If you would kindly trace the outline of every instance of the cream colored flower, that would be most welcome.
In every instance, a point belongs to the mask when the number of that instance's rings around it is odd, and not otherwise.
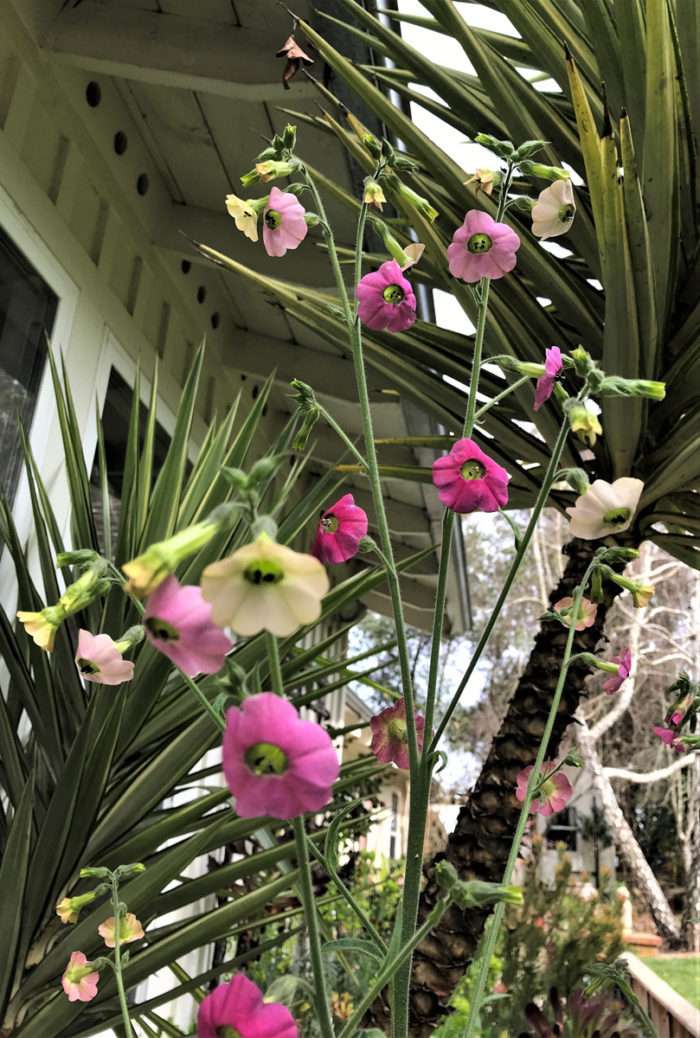
[[[144,933],[142,925],[138,920],[133,913],[128,913],[120,918],[119,935],[119,943],[120,945],[134,941],[144,937]],[[107,947],[115,948],[115,917],[111,917],[98,927],[98,932],[103,938]]]
[[[621,477],[611,484],[603,480],[596,480],[585,493],[577,498],[575,505],[566,509],[570,517],[570,531],[572,535],[584,539],[596,539],[625,531],[631,525],[644,485],[641,480],[629,477]]]
[[[257,225],[259,209],[253,205],[252,200],[243,200],[232,194],[228,194],[225,200],[226,207],[229,214],[235,221],[237,229],[243,232],[248,239],[254,242],[258,242],[258,234]]]
[[[547,187],[539,194],[538,201],[532,209],[532,231],[535,236],[545,239],[566,233],[569,229],[576,211],[572,186],[569,180],[558,180]]]
[[[316,621],[321,613],[321,600],[330,588],[328,576],[322,564],[314,557],[296,552],[275,542],[263,533],[256,541],[243,547],[227,558],[207,566],[202,575],[201,584],[203,598],[212,604],[212,620],[221,627],[229,627],[239,635],[250,636],[266,630],[278,636],[289,636],[301,626]]]

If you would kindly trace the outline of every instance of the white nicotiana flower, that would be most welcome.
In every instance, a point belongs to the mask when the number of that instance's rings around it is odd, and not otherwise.
[[[539,194],[538,201],[534,206],[531,213],[533,223],[532,228],[533,234],[539,238],[546,239],[566,233],[569,229],[576,211],[572,186],[569,180],[558,180],[547,187]]]
[[[266,630],[278,636],[291,635],[302,625],[316,621],[321,614],[321,600],[331,586],[327,574],[319,560],[307,554],[298,553],[273,541],[265,533],[253,542],[236,551],[232,556],[205,567],[201,580],[202,597],[212,605],[212,619],[219,627],[229,627],[238,635],[251,636]]]
[[[570,517],[570,531],[573,536],[588,540],[593,540],[624,531],[631,525],[644,485],[641,480],[630,477],[620,477],[611,484],[603,480],[595,480],[583,495],[578,497],[574,505],[565,509]]]
[[[228,194],[225,201],[228,213],[235,221],[237,229],[243,232],[247,238],[253,242],[258,242],[258,234],[257,225],[259,209],[252,204],[252,200],[243,200],[232,194]]]

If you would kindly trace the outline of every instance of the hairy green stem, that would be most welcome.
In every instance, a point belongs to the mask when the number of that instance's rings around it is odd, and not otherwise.
[[[271,689],[277,696],[284,696],[284,685],[281,668],[278,643],[276,636],[266,630],[265,639],[270,678]]]
[[[342,894],[373,941],[382,952],[386,952],[386,945],[383,939],[350,890],[330,864],[324,855],[307,836],[307,845],[312,854],[320,863],[334,884]]]
[[[325,419],[329,425],[336,433],[341,440],[351,452],[363,469],[367,469],[367,463],[365,459],[339,425],[322,405],[317,404],[320,413]]]
[[[119,898],[118,884],[116,878],[112,874],[112,905],[114,913],[114,970],[120,1006],[127,1038],[135,1038],[128,1010],[122,974],[120,939],[121,905]]]
[[[314,980],[314,985],[317,1019],[323,1038],[334,1038],[334,1031],[329,1000],[326,988],[322,957],[319,925],[313,891],[311,872],[307,851],[306,835],[302,817],[295,817],[292,821],[300,873],[299,884],[307,927]]]
[[[587,569],[581,582],[575,590],[571,610],[570,625],[559,678],[536,759],[531,773],[502,882],[505,886],[510,883],[530,811],[533,793],[540,780],[542,766],[552,732],[571,659],[576,624],[580,610],[582,597],[592,570],[598,564],[595,559]],[[476,1028],[491,959],[497,940],[505,904],[499,902],[494,912],[480,951],[480,968],[472,995],[469,1017],[463,1038],[473,1038]]]
[[[410,960],[413,950],[430,932],[439,921],[450,903],[449,897],[442,897],[436,904],[434,908],[421,927],[415,931],[407,944],[403,946],[398,953],[382,966],[367,994],[363,996],[352,1015],[346,1022],[338,1034],[336,1038],[351,1038],[366,1011],[383,987],[388,983],[397,967]]]
[[[477,411],[474,416],[475,423],[479,421],[491,408],[499,403],[503,399],[518,389],[523,385],[531,381],[528,376],[523,376],[516,381],[490,400]]]

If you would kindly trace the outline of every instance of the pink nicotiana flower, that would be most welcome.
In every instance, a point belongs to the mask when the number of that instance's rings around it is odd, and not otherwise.
[[[561,810],[565,807],[573,792],[569,779],[559,770],[542,783],[530,807],[530,812],[548,816]],[[530,765],[518,773],[517,780],[516,797],[522,804],[525,800],[528,783],[534,766]],[[541,769],[542,775],[549,776],[557,766],[555,762],[542,763]]]
[[[508,500],[507,484],[510,477],[506,470],[487,456],[473,440],[464,438],[456,442],[449,453],[436,460],[433,465],[433,482],[439,492],[439,498],[443,505],[456,513],[464,514],[476,511],[493,512],[506,504]]]
[[[581,631],[592,626],[595,621],[598,605],[583,597],[581,601],[575,626],[575,631]],[[561,620],[565,625],[570,626],[571,618],[571,611],[573,604],[573,598],[570,596],[566,596],[554,604],[553,610],[559,614]]]
[[[304,218],[305,210],[294,194],[282,192],[279,188],[273,187],[263,213],[263,242],[268,255],[275,257],[285,256],[286,251],[296,249],[306,237],[308,227]]]
[[[71,955],[69,963],[62,977],[62,987],[71,1002],[75,1001],[88,1002],[97,996],[97,983],[99,979],[99,973],[93,970],[85,955],[81,952],[74,951]]]
[[[453,235],[452,243],[447,250],[450,274],[470,283],[478,281],[483,277],[494,279],[500,278],[513,269],[516,264],[516,252],[520,245],[520,238],[507,224],[497,223],[487,213],[477,210],[470,210],[465,217],[464,224]]]
[[[401,698],[392,705],[370,719],[370,726],[372,734],[371,750],[380,762],[385,763],[393,762],[400,768],[405,770],[409,768],[407,725],[405,699]],[[414,707],[414,713],[419,753],[423,743],[425,720]]]
[[[347,494],[328,510],[322,514],[312,547],[309,554],[322,562],[334,564],[346,561],[357,554],[360,542],[367,535],[368,523],[367,516],[363,509],[356,505],[352,494]]]
[[[654,726],[653,729],[654,734],[661,738],[666,745],[674,749],[679,753],[685,753],[685,747],[680,741],[677,731],[662,727]]]
[[[75,660],[81,674],[85,680],[106,685],[117,685],[133,678],[134,663],[123,659],[122,655],[112,638],[106,634],[94,635],[80,628]]]
[[[545,372],[537,381],[535,389],[534,410],[539,410],[543,403],[547,401],[551,395],[556,377],[562,369],[563,365],[560,348],[556,347],[546,348],[545,353]]]
[[[611,484],[601,479],[595,480],[582,495],[577,498],[574,506],[567,507],[566,511],[570,517],[570,531],[573,536],[583,539],[597,539],[627,530],[632,522],[644,485],[641,480],[630,477],[620,477]]]
[[[231,641],[211,619],[212,606],[202,598],[201,588],[191,585],[181,586],[174,576],[170,575],[154,590],[147,600],[143,622],[147,637],[154,646],[171,660],[189,677],[202,673],[208,674],[215,673],[221,669],[226,655],[232,646]]]
[[[539,194],[538,201],[533,207],[531,213],[533,234],[543,240],[563,234],[569,230],[576,211],[572,183],[568,180],[557,180],[546,188]]]
[[[197,1018],[197,1038],[218,1038],[222,1035],[236,1035],[240,1038],[298,1038],[298,1029],[290,1010],[280,1003],[264,1001],[261,990],[243,974],[235,974],[229,982],[220,985],[201,1002]]]
[[[236,810],[239,816],[249,818],[268,815],[281,819],[288,819],[324,807],[332,797],[332,785],[339,773],[338,757],[328,733],[315,722],[302,720],[292,703],[271,693],[262,693],[245,699],[239,707],[231,707],[226,714],[226,728],[223,738],[223,770],[229,787],[236,800]]]
[[[609,695],[619,690],[622,684],[629,675],[632,663],[631,652],[628,648],[621,656],[615,656],[611,657],[611,662],[618,665],[618,671],[616,675],[611,675],[605,682],[602,689]]]
[[[403,276],[401,268],[395,260],[384,262],[377,271],[365,275],[357,285],[358,313],[360,320],[372,330],[398,332],[411,328],[415,321],[416,300],[410,282]]]
[[[144,937],[144,931],[142,925],[133,913],[128,913],[120,918],[119,935],[119,943],[120,945],[134,941]],[[113,915],[98,927],[98,932],[103,938],[106,946],[110,948],[115,948],[115,918]]]

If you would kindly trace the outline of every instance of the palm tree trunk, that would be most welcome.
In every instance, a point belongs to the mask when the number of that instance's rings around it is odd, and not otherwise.
[[[432,866],[440,858],[448,858],[463,879],[500,881],[504,872],[521,807],[514,794],[517,773],[535,760],[556,687],[568,631],[561,623],[542,622],[526,666],[472,793],[460,812],[454,832],[450,836],[446,850],[425,865],[426,884],[421,897],[420,920],[426,918],[439,894]],[[415,950],[411,996],[411,1038],[428,1038],[443,1015],[445,1003],[474,955],[490,911],[474,909],[465,912],[452,905],[432,934]],[[578,707],[588,669],[575,663],[570,667],[547,753],[548,758],[555,758],[562,737]],[[563,548],[569,559],[560,582],[550,596],[550,604],[571,595],[581,580],[598,544],[574,539]],[[593,651],[602,636],[606,613],[620,589],[614,583],[605,584],[605,600],[599,606],[594,626],[576,634],[573,651]],[[379,1027],[384,1023],[378,1013],[374,1018]]]

